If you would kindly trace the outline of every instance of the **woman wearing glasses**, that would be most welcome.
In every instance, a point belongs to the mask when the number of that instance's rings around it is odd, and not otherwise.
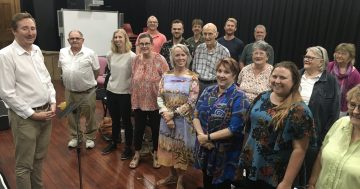
[[[312,166],[316,158],[319,149],[326,134],[334,122],[339,118],[340,106],[340,93],[337,81],[331,74],[326,71],[326,67],[329,61],[326,49],[320,46],[315,46],[307,48],[304,58],[304,68],[300,70],[301,77],[300,92],[303,100],[309,107],[313,115],[316,131],[317,138],[311,140],[305,160],[306,170],[307,173],[311,173]],[[310,175],[306,175],[308,178]]]
[[[335,122],[327,134],[325,138],[320,152],[315,163],[308,186],[309,189],[319,188],[336,189],[336,188],[357,189],[360,185],[360,140],[360,85],[357,85],[348,92],[346,97],[349,116],[344,117]]]
[[[134,142],[135,154],[129,165],[130,168],[135,168],[138,166],[140,159],[140,150],[141,150],[146,120],[148,119],[152,133],[153,151],[153,168],[159,168],[160,166],[157,159],[157,152],[159,131],[160,119],[159,109],[157,103],[157,98],[159,87],[159,83],[164,73],[170,69],[164,57],[159,54],[152,51],[153,45],[153,38],[148,34],[140,34],[138,46],[140,49],[140,54],[136,56],[132,64],[131,93],[131,104],[134,111],[135,122],[134,137]]]
[[[341,43],[336,47],[334,55],[335,60],[329,63],[327,67],[327,70],[336,77],[339,83],[341,91],[341,98],[340,103],[341,101],[340,117],[347,115],[347,107],[346,94],[349,90],[355,86],[360,83],[360,75],[357,69],[354,67],[356,54],[355,53],[355,45],[350,43]]]

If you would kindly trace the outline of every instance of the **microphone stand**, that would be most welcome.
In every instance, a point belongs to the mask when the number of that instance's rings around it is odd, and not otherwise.
[[[79,129],[80,125],[81,111],[80,113],[79,107],[84,101],[89,100],[89,99],[96,91],[96,89],[93,89],[86,97],[75,103],[72,103],[66,106],[66,108],[58,114],[58,117],[61,118],[71,113],[75,114],[76,124],[77,142],[77,155],[78,167],[78,171],[79,179],[80,189],[82,189],[82,179],[81,162],[81,158],[80,153],[81,155],[80,137],[80,133]]]

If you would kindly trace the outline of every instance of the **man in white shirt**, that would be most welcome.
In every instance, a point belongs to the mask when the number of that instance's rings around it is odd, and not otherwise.
[[[97,54],[92,50],[82,45],[84,41],[83,35],[80,31],[74,30],[69,33],[68,41],[71,47],[61,48],[59,56],[59,65],[62,69],[62,75],[63,81],[66,91],[66,100],[67,104],[76,104],[80,103],[77,112],[86,117],[86,131],[84,132],[86,139],[86,148],[94,148],[95,144],[94,142],[97,129],[95,117],[96,101],[96,96],[95,92],[97,84],[96,80],[98,73],[100,67]],[[68,121],[71,138],[68,144],[68,147],[73,148],[77,146],[82,140],[82,132],[79,127],[79,140],[78,142],[77,129],[79,120],[76,120],[76,115],[73,113],[68,115]]]
[[[42,170],[42,163],[46,155],[51,133],[51,120],[55,115],[56,105],[55,90],[51,82],[51,78],[44,64],[44,58],[39,47],[33,44],[37,35],[36,24],[34,18],[28,13],[18,13],[13,16],[11,25],[13,34],[15,38],[12,44],[0,50],[0,75],[2,76],[0,80],[0,97],[5,102],[9,112],[9,119],[13,134],[15,146],[15,162],[16,188],[22,189],[43,188],[42,178],[41,174]]]

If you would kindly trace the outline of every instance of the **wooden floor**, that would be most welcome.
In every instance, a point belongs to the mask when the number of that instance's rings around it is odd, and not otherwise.
[[[116,151],[107,155],[101,155],[101,151],[107,144],[98,133],[95,149],[86,150],[83,142],[81,152],[81,164],[83,187],[85,189],[147,189],[156,188],[154,183],[158,180],[167,176],[169,170],[165,167],[158,169],[152,169],[152,160],[150,155],[144,157],[140,163],[138,168],[133,170],[128,167],[130,160],[120,160],[122,145]],[[69,138],[66,121],[65,119],[54,118],[53,121],[53,129],[47,157],[44,163],[43,174],[44,187],[47,189],[73,189],[80,188],[79,183],[77,154],[76,149],[69,149],[67,145]],[[4,131],[0,131],[0,169],[4,174],[9,183],[11,189],[15,189],[15,172],[14,147],[11,129]],[[186,189],[195,189],[201,185],[202,181],[201,173],[197,170],[190,168],[184,179]],[[64,97],[64,90],[60,82],[54,82],[57,93],[57,102],[63,101]],[[103,113],[101,102],[98,100],[97,105],[96,113],[98,121],[102,119]],[[164,189],[175,189],[177,185],[171,185],[166,187],[160,187]]]

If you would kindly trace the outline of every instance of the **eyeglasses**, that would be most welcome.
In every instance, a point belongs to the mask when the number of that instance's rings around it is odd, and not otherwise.
[[[147,47],[152,43],[139,43],[138,46],[143,47]]]
[[[313,60],[317,59],[321,60],[323,58],[314,57],[310,56],[306,56],[306,55],[302,58],[305,60],[313,61]]]
[[[156,21],[148,21],[149,25],[150,23],[154,23],[155,24],[159,22]]]
[[[357,104],[353,102],[348,102],[348,106],[347,104],[349,110],[355,110],[357,108],[359,112],[360,110],[360,104]]]
[[[84,38],[74,37],[72,38],[70,38],[68,39],[72,41],[77,40],[82,40]]]

